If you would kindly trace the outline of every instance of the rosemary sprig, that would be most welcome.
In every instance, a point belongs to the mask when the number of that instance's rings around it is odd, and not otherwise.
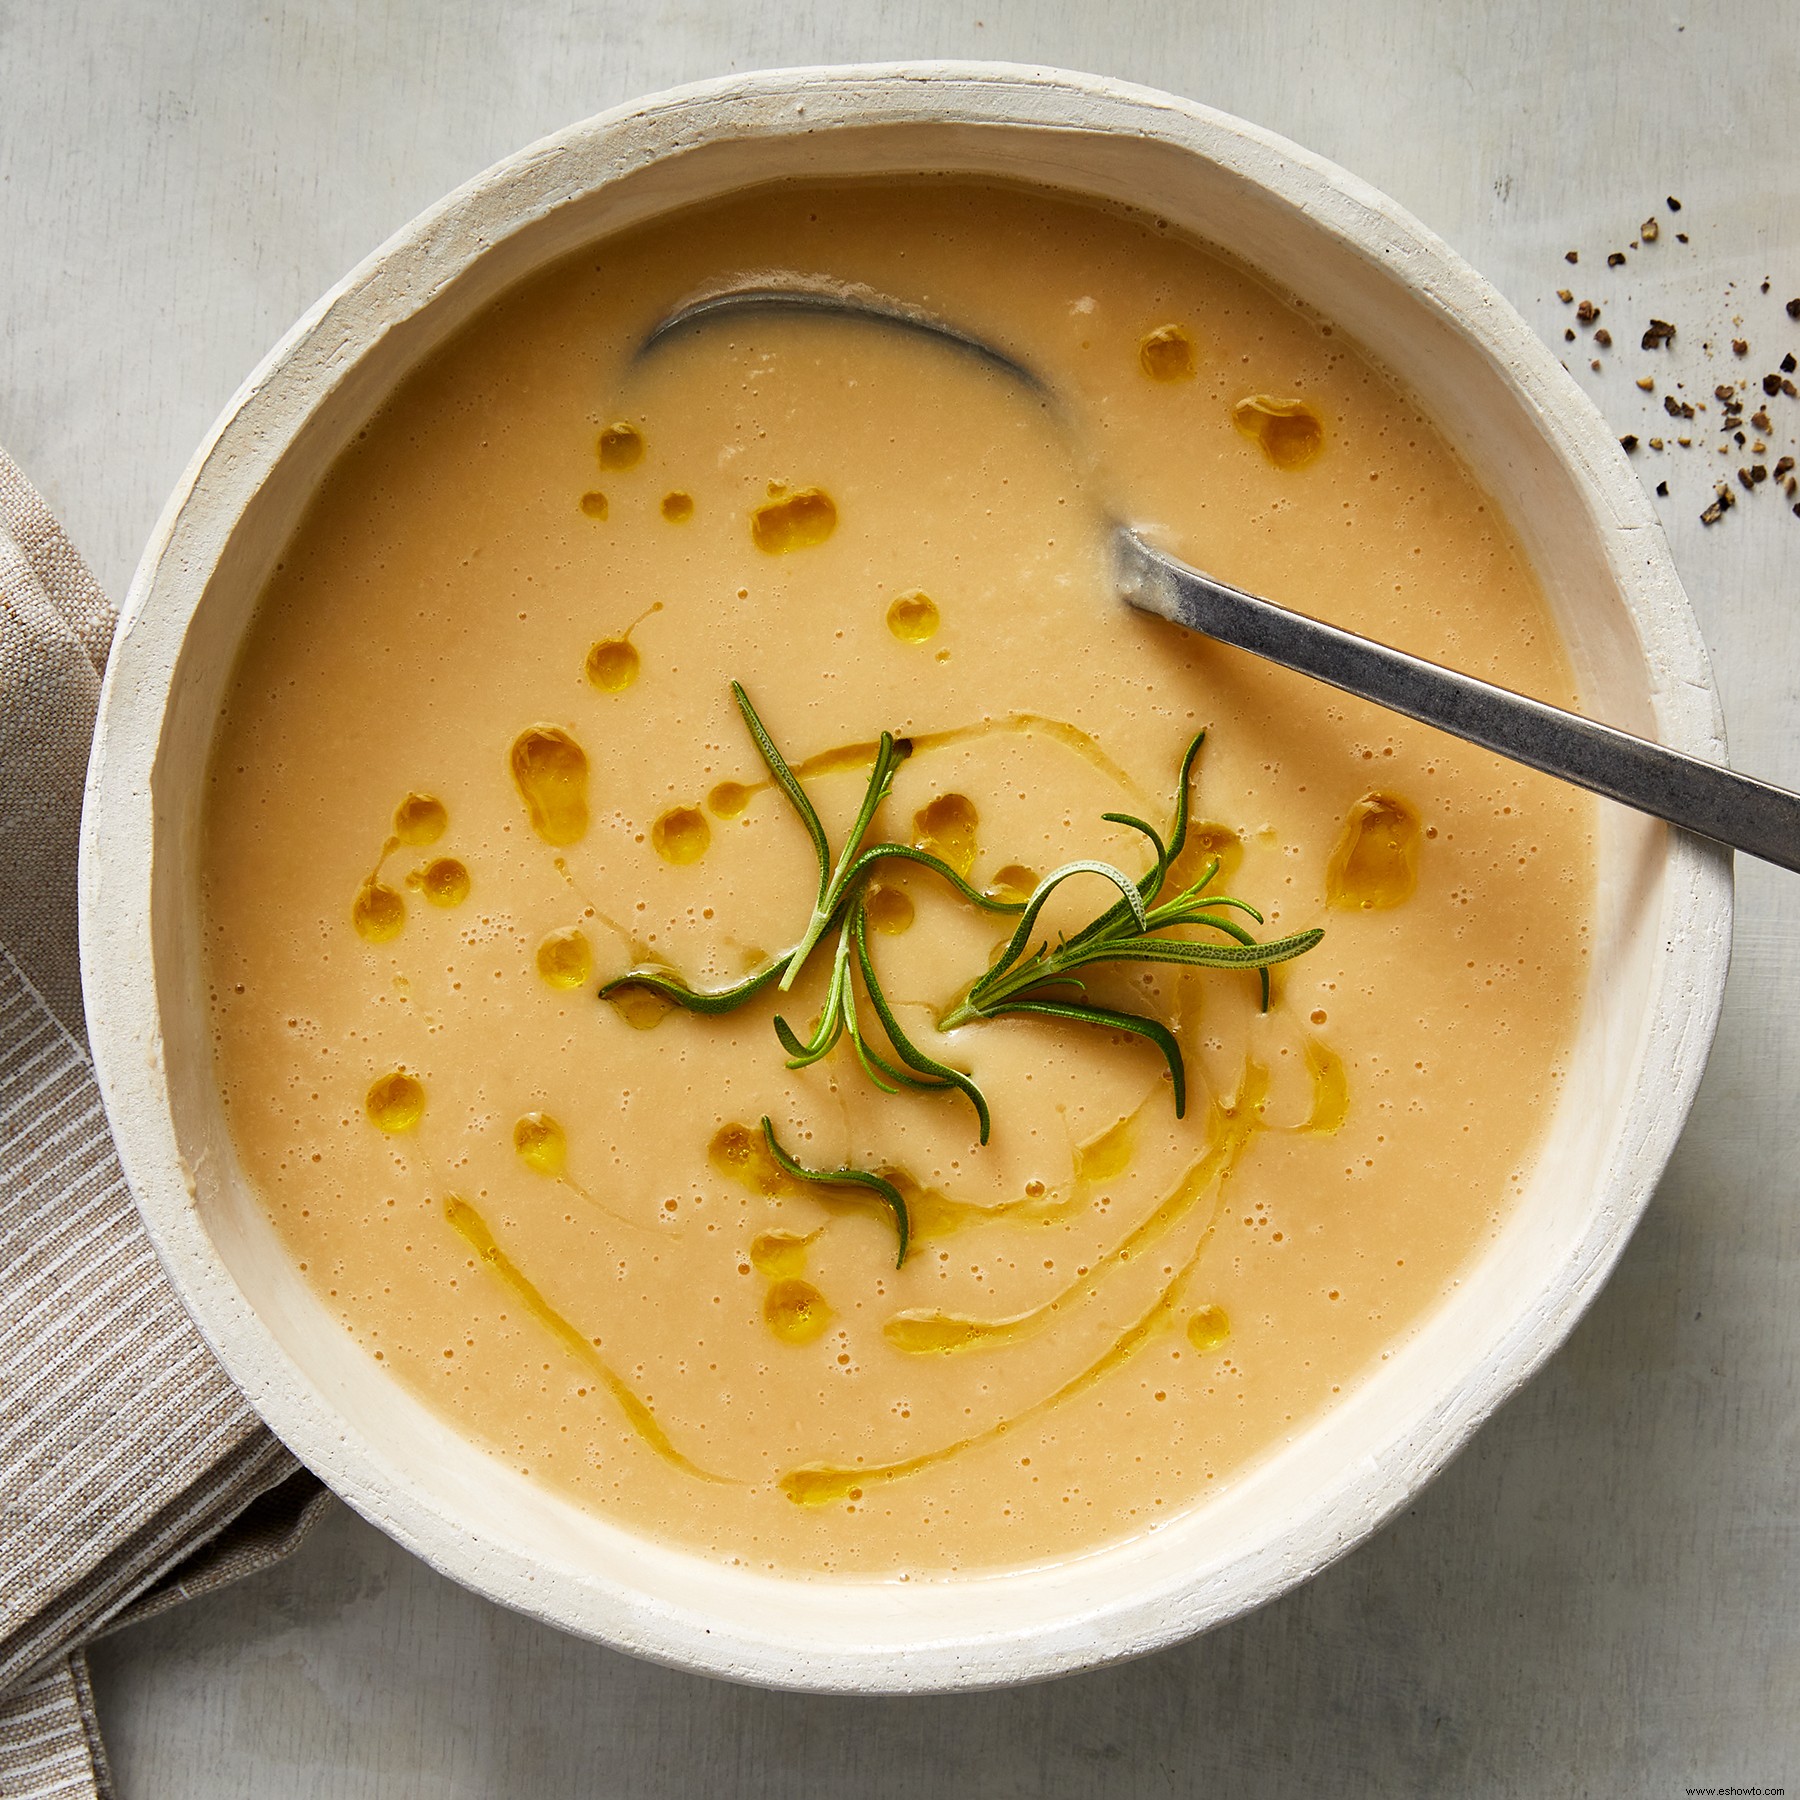
[[[886,1092],[959,1090],[968,1097],[978,1117],[980,1143],[988,1142],[992,1118],[984,1095],[968,1074],[927,1056],[904,1032],[880,984],[869,949],[864,902],[860,895],[853,899],[840,928],[832,974],[812,1038],[804,1044],[782,1016],[775,1017],[774,1028],[789,1056],[789,1069],[811,1067],[846,1037],[872,1083]],[[859,1024],[855,995],[855,974],[859,974],[897,1063],[871,1044]]]
[[[625,987],[639,986],[649,988],[688,1010],[707,1015],[717,1015],[729,1012],[744,1004],[775,982],[785,965],[785,955],[736,983],[721,989],[693,988],[677,971],[656,965],[638,966],[604,984],[598,992],[604,1000]]]
[[[892,842],[862,843],[902,761],[911,753],[910,741],[883,732],[856,821],[835,860],[824,825],[794,772],[768,732],[741,684],[733,682],[731,692],[751,737],[777,786],[788,798],[807,833],[819,865],[818,886],[812,913],[798,942],[755,973],[723,989],[696,988],[675,970],[653,964],[637,966],[606,983],[599,992],[604,999],[626,986],[647,987],[688,1010],[712,1016],[733,1011],[774,983],[788,992],[822,937],[845,920],[849,904],[881,861],[897,859],[920,865],[946,881],[963,899],[989,912],[1021,912],[1025,902],[1000,900],[980,892],[939,857],[914,846]]]
[[[910,1244],[911,1224],[905,1199],[896,1186],[879,1175],[850,1167],[827,1171],[809,1169],[792,1158],[777,1140],[770,1118],[765,1115],[761,1121],[768,1149],[780,1167],[791,1177],[820,1186],[851,1186],[866,1189],[876,1194],[892,1213],[898,1235],[897,1268],[903,1266]]]
[[[828,930],[851,888],[852,870],[858,865],[857,853],[881,803],[886,799],[899,765],[911,754],[911,744],[884,730],[880,736],[874,762],[857,817],[834,863],[823,824],[805,791],[761,721],[741,684],[733,681],[731,692],[750,734],[776,782],[799,815],[811,841],[818,864],[818,888],[813,911],[797,945],[788,956],[779,984],[781,991],[789,991],[822,935]]]
[[[1108,864],[1072,863],[1049,873],[1031,896],[1016,928],[990,968],[938,1022],[945,1032],[979,1019],[1021,1014],[1096,1025],[1138,1034],[1160,1048],[1171,1073],[1177,1118],[1185,1113],[1186,1081],[1179,1046],[1165,1025],[1142,1015],[1089,1003],[1079,970],[1107,963],[1158,962],[1197,967],[1257,969],[1265,1011],[1269,1003],[1268,967],[1309,951],[1324,935],[1318,928],[1261,943],[1229,913],[1243,913],[1261,925],[1263,916],[1246,901],[1204,892],[1220,870],[1218,859],[1211,859],[1197,880],[1167,901],[1161,898],[1171,868],[1186,844],[1190,774],[1205,737],[1196,735],[1183,758],[1173,824],[1167,844],[1150,824],[1127,813],[1103,815],[1148,837],[1154,854],[1152,867],[1134,883]],[[1041,913],[1054,890],[1074,874],[1101,873],[1120,887],[1121,897],[1079,932],[1029,948]],[[1228,943],[1159,935],[1185,926],[1217,931]]]
[[[948,1086],[958,1089],[970,1100],[978,1119],[980,1144],[988,1143],[991,1127],[990,1111],[981,1090],[967,1073],[935,1060],[915,1046],[902,1029],[878,981],[868,947],[863,909],[860,903],[853,908],[849,923],[857,961],[868,995],[893,1049],[915,1076],[906,1083],[921,1090]]]
[[[1017,925],[992,965],[938,1021],[942,1032],[982,1019],[1016,1015],[1048,1018],[1132,1033],[1157,1046],[1170,1070],[1176,1116],[1185,1115],[1186,1078],[1180,1047],[1169,1028],[1154,1018],[1090,1002],[1079,970],[1108,963],[1167,963],[1195,967],[1256,969],[1265,1011],[1270,1001],[1268,967],[1311,949],[1324,934],[1316,929],[1261,943],[1233,914],[1263,924],[1263,915],[1242,899],[1206,892],[1221,866],[1214,857],[1196,880],[1167,900],[1162,893],[1188,838],[1192,771],[1206,734],[1196,734],[1182,760],[1169,839],[1131,813],[1103,814],[1148,839],[1153,865],[1136,880],[1109,863],[1074,861],[1048,873],[1025,902],[1000,901],[980,892],[940,858],[912,845],[863,842],[912,744],[883,731],[856,819],[835,858],[821,818],[741,686],[733,682],[732,696],[759,753],[808,834],[819,868],[811,914],[797,943],[753,974],[723,989],[699,989],[665,966],[636,967],[603,986],[602,998],[632,984],[648,988],[691,1011],[712,1015],[733,1011],[772,985],[788,992],[827,932],[838,931],[830,975],[817,1024],[805,1042],[780,1015],[772,1023],[793,1070],[815,1065],[847,1038],[868,1079],[884,1092],[959,1090],[976,1110],[981,1144],[989,1142],[992,1116],[972,1076],[927,1054],[905,1033],[882,987],[870,953],[863,897],[869,876],[883,860],[902,859],[931,870],[967,901],[987,911],[1020,914]],[[1055,890],[1078,875],[1096,875],[1117,889],[1117,897],[1082,930],[1031,946],[1040,918]],[[885,1050],[871,1042],[857,1015],[858,980],[888,1041]],[[843,1180],[899,1195],[879,1178],[852,1171],[818,1177],[793,1164],[791,1172],[814,1180]],[[1227,941],[1165,935],[1183,928],[1202,928]]]

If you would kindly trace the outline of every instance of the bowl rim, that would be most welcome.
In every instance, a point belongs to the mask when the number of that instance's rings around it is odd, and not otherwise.
[[[514,198],[504,236],[592,188],[549,193],[543,171],[567,151],[612,148],[618,173],[713,138],[857,126],[850,101],[879,95],[895,111],[874,122],[991,123],[1026,130],[1136,131],[1225,167],[1311,212],[1365,253],[1402,250],[1436,302],[1543,409],[1559,458],[1592,499],[1598,535],[1630,548],[1642,580],[1618,594],[1667,679],[1651,697],[1662,741],[1700,755],[1723,756],[1723,721],[1698,626],[1679,588],[1655,512],[1600,415],[1547,347],[1495,290],[1432,233],[1369,184],[1279,136],[1193,101],[1109,78],[1008,63],[938,60],[766,70],[681,86],[601,112],[502,159],[405,225],[334,286],[286,333],[232,397],[172,492],[132,581],[102,691],[81,827],[80,915],[83,984],[97,1078],[128,1181],[168,1275],[216,1354],[272,1429],[358,1511],[440,1571],[489,1598],[550,1623],[679,1668],[775,1687],[874,1693],[996,1686],[1043,1678],[1160,1648],[1240,1615],[1310,1577],[1399,1512],[1561,1343],[1604,1282],[1648,1202],[1687,1115],[1716,1028],[1731,945],[1730,852],[1671,831],[1663,864],[1665,952],[1651,983],[1644,1058],[1662,1071],[1654,1106],[1637,1083],[1609,1194],[1580,1250],[1543,1289],[1530,1326],[1495,1347],[1458,1403],[1418,1422],[1394,1455],[1375,1456],[1227,1583],[1172,1609],[1166,1595],[1130,1596],[1052,1629],[810,1659],[793,1648],[590,1583],[584,1592],[409,1496],[404,1483],[289,1361],[213,1246],[177,1148],[165,1072],[152,938],[153,770],[182,639],[214,570],[185,559],[189,538],[217,538],[256,488],[238,451],[283,373],[346,349],[340,317],[397,262],[445,257],[442,245],[498,196]],[[462,250],[451,276],[486,252],[492,236]],[[348,347],[358,356],[379,336],[365,321]]]

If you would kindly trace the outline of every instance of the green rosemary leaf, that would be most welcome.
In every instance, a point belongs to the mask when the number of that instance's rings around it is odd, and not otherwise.
[[[1155,1045],[1164,1056],[1172,1077],[1175,1116],[1179,1119],[1185,1116],[1186,1086],[1184,1063],[1177,1041],[1167,1027],[1159,1021],[1133,1013],[1090,1005],[1074,1005],[1028,996],[993,1009],[989,1017],[1018,1014],[1093,1024],[1142,1036]]]
[[[791,769],[768,733],[742,685],[734,680],[730,685],[733,697],[756,746],[775,781],[793,805],[808,833],[819,865],[819,890],[822,895],[829,881],[830,855],[827,837],[818,815]]]
[[[1217,944],[1180,939],[1144,938],[1121,944],[1109,943],[1084,947],[1071,953],[1063,966],[1082,966],[1108,962],[1161,962],[1223,968],[1264,968],[1302,955],[1320,941],[1324,932],[1316,927],[1275,941],[1257,942],[1244,934],[1239,943]],[[1224,921],[1207,921],[1234,934],[1240,930]]]
[[[837,990],[840,1015],[854,1052],[866,1076],[881,1091],[897,1095],[901,1085],[916,1086],[913,1079],[894,1069],[866,1043],[857,1018],[854,981],[850,966],[851,922],[847,919],[839,933],[839,944],[834,969],[842,968],[843,976]]]
[[[910,1244],[911,1224],[905,1199],[894,1184],[873,1173],[849,1167],[828,1171],[809,1169],[790,1156],[777,1140],[770,1118],[765,1115],[761,1121],[770,1153],[782,1169],[792,1177],[812,1184],[831,1187],[858,1187],[875,1193],[892,1213],[898,1236],[896,1267],[903,1266]]]
[[[829,928],[849,889],[849,870],[875,813],[890,790],[898,766],[911,752],[909,742],[903,750],[890,732],[883,731],[858,814],[834,867],[822,868],[821,885],[810,920],[798,946],[794,949],[780,984],[784,992],[790,988],[822,934]]]
[[[1147,929],[1147,918],[1142,897],[1132,879],[1112,865],[1084,860],[1066,864],[1046,875],[1034,891],[1011,937],[990,969],[971,988],[969,998],[973,1001],[989,990],[1008,973],[1024,952],[1043,908],[1054,891],[1060,884],[1078,874],[1091,873],[1103,876],[1119,889],[1122,899],[1114,906],[1127,907],[1139,930]]]
[[[654,967],[635,968],[608,982],[599,991],[599,998],[606,999],[622,987],[639,986],[649,988],[688,1010],[705,1015],[719,1015],[737,1009],[776,981],[785,965],[785,956],[735,984],[725,989],[698,989],[691,986],[674,970]]]
[[[964,1072],[933,1059],[911,1042],[901,1027],[880,986],[868,948],[864,915],[860,904],[851,908],[850,923],[856,955],[865,988],[894,1050],[901,1061],[918,1074],[934,1077],[964,1093],[975,1109],[979,1124],[979,1143],[986,1145],[991,1131],[991,1118],[986,1099],[974,1081]]]
[[[1238,940],[1232,944],[1222,945],[1179,939],[1145,938],[1126,943],[1089,946],[1068,956],[1067,966],[1089,965],[1106,961],[1175,963],[1195,967],[1230,968],[1254,968],[1259,976],[1262,1010],[1267,1012],[1270,1002],[1269,966],[1302,955],[1322,939],[1323,931],[1317,928],[1269,942],[1258,942],[1230,921],[1203,918],[1202,922]]]
[[[847,1029],[854,1035],[855,1029],[848,934],[847,928],[840,935],[826,992],[812,1040],[803,1044],[782,1017],[777,1016],[773,1022],[778,1037],[789,1054],[788,1067],[793,1070],[810,1066],[829,1054]]]
[[[965,899],[984,910],[1013,914],[1023,910],[1027,902],[999,900],[976,889],[942,859],[917,847],[890,842],[882,842],[863,849],[847,872],[843,884],[845,894],[853,891],[861,879],[880,862],[891,859],[907,860],[928,868],[945,880]]]
[[[1178,775],[1176,811],[1169,838],[1165,868],[1173,864],[1184,848],[1190,817],[1190,796],[1191,772],[1205,741],[1206,734],[1203,728],[1191,741],[1184,755]]]
[[[892,1066],[867,1043],[855,1021],[852,1000],[847,999],[846,1006],[848,1035],[853,1049],[866,1077],[881,1091],[897,1095],[903,1086],[917,1089],[944,1084],[926,1082]]]
[[[1153,867],[1139,882],[1139,892],[1147,901],[1154,899],[1160,891],[1168,866],[1169,854],[1160,835],[1150,824],[1134,815],[1107,811],[1101,815],[1103,820],[1128,826],[1147,837],[1152,845],[1155,859]]]
[[[1234,909],[1247,915],[1259,924],[1265,923],[1264,916],[1258,909],[1243,900],[1223,895],[1202,895],[1195,889],[1190,889],[1177,899],[1152,910],[1150,914],[1151,928],[1156,929],[1197,922],[1212,922],[1204,917],[1207,909],[1223,907]]]

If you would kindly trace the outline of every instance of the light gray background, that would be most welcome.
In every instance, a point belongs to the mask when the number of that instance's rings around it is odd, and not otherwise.
[[[95,1674],[124,1800],[234,1796],[849,1796],[1680,1795],[1691,1783],[1800,1786],[1796,1369],[1800,1304],[1800,1169],[1792,1095],[1800,1062],[1800,880],[1744,864],[1732,985],[1709,1076],[1668,1178],[1614,1280],[1568,1346],[1404,1519],[1305,1590],[1190,1647],[1109,1672],[1007,1695],[859,1702],[745,1692],[640,1665],[505,1614],[447,1584],[341,1510],[286,1567],[108,1643]],[[1755,374],[1800,340],[1778,303],[1800,291],[1800,28],[1786,0],[1669,11],[1663,4],[1215,0],[908,0],[828,8],[813,1],[232,0],[0,0],[0,439],[39,485],[115,596],[189,452],[242,377],[304,306],[413,213],[499,156],[583,114],[668,84],[756,66],[923,55],[1060,63],[1170,87],[1288,134],[1384,187],[1471,258],[1555,342],[1567,318],[1553,291],[1564,280],[1605,303],[1626,347],[1651,311],[1676,322],[1690,388],[1709,393],[1733,329],[1750,337]],[[1800,787],[1800,519],[1766,491],[1709,532],[1696,519],[1726,461],[1698,447],[1673,463],[1664,519],[1717,666],[1738,765]],[[1631,385],[1636,350],[1585,383],[1621,432],[1668,424]],[[1609,278],[1603,260],[1670,191],[1686,204],[1657,247]]]

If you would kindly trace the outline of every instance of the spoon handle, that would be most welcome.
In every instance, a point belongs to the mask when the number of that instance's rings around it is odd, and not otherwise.
[[[1800,796],[1320,622],[1212,579],[1150,547],[1128,529],[1115,531],[1115,572],[1121,595],[1133,606],[1318,679],[1522,763],[1789,870],[1800,871]]]

